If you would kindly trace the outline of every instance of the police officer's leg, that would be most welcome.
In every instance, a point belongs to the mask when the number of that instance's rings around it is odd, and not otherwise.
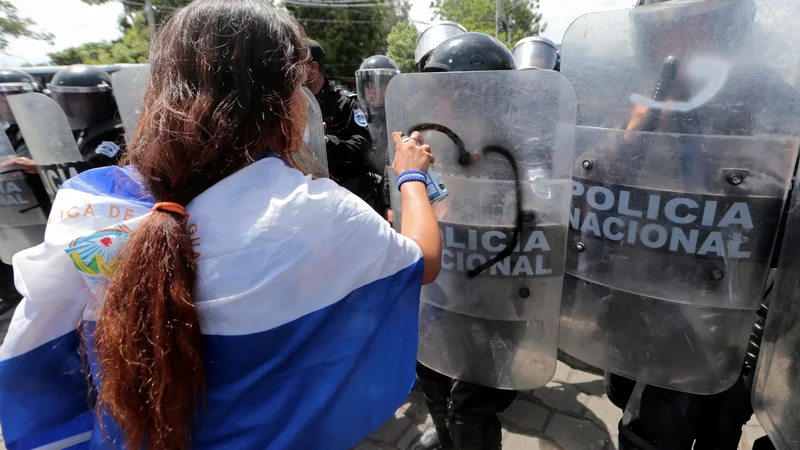
[[[753,411],[750,399],[750,392],[752,384],[752,376],[743,373],[734,385],[725,392],[703,398],[703,406],[696,429],[696,437],[695,450],[737,450],[742,434],[742,428],[752,416]]]
[[[14,283],[13,266],[2,263],[0,263],[0,314],[3,314],[12,309],[21,301],[22,297],[16,289]]]
[[[507,409],[516,397],[516,391],[491,388],[456,380],[453,384],[449,417],[450,435],[457,450],[501,450],[502,430],[497,414]]]
[[[694,427],[701,409],[701,396],[673,391],[653,386],[645,386],[640,399],[633,396],[619,425],[619,450],[691,450],[694,438]]]
[[[434,427],[426,429],[423,434],[409,445],[408,450],[422,450],[442,448],[451,448],[452,444],[449,433],[447,421],[451,390],[453,380],[417,362],[416,368],[417,382],[423,393]]]

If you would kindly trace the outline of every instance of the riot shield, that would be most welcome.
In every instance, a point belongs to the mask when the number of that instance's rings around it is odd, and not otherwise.
[[[57,103],[43,94],[35,93],[27,93],[8,97],[8,101],[33,159],[37,163],[39,172],[49,196],[54,199],[58,188],[68,179],[87,169],[87,165],[79,152],[65,115]]]
[[[372,150],[368,158],[369,167],[374,173],[383,174],[387,161],[387,150],[388,144],[386,128],[385,101],[385,94],[389,81],[400,72],[395,70],[385,69],[370,69],[356,71],[356,82],[358,97],[361,104],[367,110],[369,128],[372,139]]]
[[[11,264],[11,260],[14,254],[27,248],[35,246],[43,242],[47,219],[22,171],[13,169],[0,168],[0,261],[6,264]],[[0,133],[0,163],[13,159],[17,156],[9,139],[5,133]]]
[[[421,32],[415,44],[415,61],[417,65],[423,64],[432,50],[434,50],[440,43],[449,38],[458,34],[465,33],[466,29],[461,25],[455,22],[447,21],[431,23],[426,29]]]
[[[794,449],[800,440],[800,400],[797,396],[796,383],[800,374],[800,197],[799,193],[800,185],[795,184],[786,224],[775,283],[770,298],[769,309],[760,347],[760,353],[752,393],[752,404],[757,418],[777,449]],[[800,174],[795,174],[796,183],[800,183]]]
[[[578,98],[572,197],[559,348],[570,355],[609,372],[669,389],[698,394],[714,394],[728,389],[739,377],[755,315],[761,301],[771,256],[800,143],[797,93],[791,85],[792,73],[777,65],[786,63],[796,71],[800,54],[795,46],[780,48],[781,57],[776,57],[781,33],[793,33],[792,42],[798,42],[798,26],[775,27],[773,14],[756,14],[753,2],[670,2],[628,10],[589,14],[578,19],[569,27],[562,44],[562,73],[573,82]],[[711,25],[715,32],[699,34]],[[785,17],[798,18],[797,11]]]
[[[442,271],[436,282],[422,288],[418,361],[434,370],[459,380],[504,389],[532,389],[548,383],[556,366],[559,315],[568,214],[575,107],[575,97],[570,83],[556,71],[496,71],[480,72],[398,74],[387,89],[387,133],[420,131],[436,158],[435,165],[450,195],[433,206],[443,237]],[[402,223],[402,205],[396,186],[396,175],[391,173],[394,224],[399,230]],[[389,153],[393,157],[396,148],[390,138]]]
[[[329,177],[328,171],[327,156],[325,141],[325,135],[322,114],[319,104],[314,95],[308,89],[303,88],[307,103],[307,120],[303,138],[303,147],[292,157],[300,170],[306,173],[310,173],[316,177]]]
[[[141,114],[141,107],[149,69],[149,65],[144,65],[117,71],[112,74],[112,82],[114,89],[114,95],[125,131],[125,138],[129,147],[131,145],[132,139]]]

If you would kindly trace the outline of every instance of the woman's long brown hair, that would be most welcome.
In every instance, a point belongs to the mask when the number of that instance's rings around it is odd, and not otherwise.
[[[216,183],[251,163],[264,150],[276,151],[291,159],[291,148],[302,139],[303,125],[297,109],[305,109],[299,88],[304,79],[308,55],[304,31],[288,13],[271,7],[263,0],[197,0],[175,14],[162,28],[152,47],[149,76],[141,119],[127,157],[156,201],[185,204]],[[121,252],[93,333],[99,364],[98,410],[109,414],[121,429],[127,448],[182,449],[189,447],[193,425],[199,413],[205,387],[201,332],[195,303],[196,263],[185,216],[160,210],[145,217]]]

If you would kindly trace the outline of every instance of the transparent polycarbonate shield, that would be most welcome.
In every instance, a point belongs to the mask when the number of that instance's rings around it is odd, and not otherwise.
[[[446,21],[433,23],[421,33],[416,42],[415,49],[415,61],[418,65],[421,60],[439,45],[443,41],[453,36],[466,32],[466,29],[458,23]]]
[[[300,170],[318,177],[329,177],[328,169],[324,127],[321,110],[318,102],[313,94],[308,89],[303,88],[307,103],[307,120],[303,138],[304,146],[292,157]]]
[[[537,37],[529,37],[519,41],[512,51],[517,69],[530,69],[534,68],[551,70],[555,68],[558,57],[556,45],[551,41],[545,38]]]
[[[800,374],[800,195],[796,194],[800,186],[795,184],[781,248],[776,279],[772,294],[760,348],[760,352],[752,394],[752,403],[756,416],[776,448],[783,449],[796,448],[800,442],[800,399],[797,395],[796,383]],[[800,177],[796,176],[796,180],[800,181]]]
[[[35,93],[28,93],[10,96],[8,100],[31,155],[36,162],[45,187],[50,197],[54,199],[59,186],[68,179],[88,168],[79,151],[65,115],[57,103],[43,94]]]
[[[385,95],[388,84],[399,71],[384,69],[370,69],[356,71],[356,83],[358,98],[367,115],[370,133],[372,138],[372,150],[368,158],[370,169],[377,174],[383,174],[388,160],[387,150],[388,146],[386,127],[385,102]]]
[[[114,88],[114,95],[125,131],[125,138],[128,145],[130,146],[140,116],[144,92],[148,76],[149,69],[149,65],[137,66],[139,67],[127,68],[119,71],[112,74],[112,84]]]
[[[24,173],[20,169],[0,167],[0,261],[6,264],[11,264],[11,259],[14,254],[22,250],[39,244],[43,241],[46,222],[46,217],[25,177]],[[17,156],[9,139],[5,133],[0,133],[0,163],[12,160]]]
[[[436,158],[435,167],[450,195],[434,205],[443,240],[442,271],[435,282],[422,288],[418,360],[423,364],[443,374],[472,383],[506,389],[532,389],[546,384],[555,372],[558,326],[568,214],[574,123],[574,92],[569,82],[560,73],[545,71],[496,71],[397,75],[387,89],[387,133],[420,131]],[[400,195],[395,187],[391,188],[396,228],[402,227],[402,212]],[[396,148],[390,139],[389,152],[392,159]],[[396,187],[396,176],[392,173],[392,185]]]
[[[562,73],[572,81],[578,96],[572,199],[559,347],[570,355],[602,369],[646,383],[691,393],[710,394],[727,390],[739,376],[756,310],[760,305],[772,253],[800,143],[800,101],[792,82],[796,75],[783,69],[787,57],[796,71],[800,48],[783,46],[777,59],[774,42],[800,38],[797,25],[776,28],[773,13],[763,14],[765,4],[746,1],[669,2],[627,10],[584,15],[570,26],[562,44]]]

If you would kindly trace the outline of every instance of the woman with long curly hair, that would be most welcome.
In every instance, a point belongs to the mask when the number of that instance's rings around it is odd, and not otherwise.
[[[439,231],[422,182],[402,182],[402,236],[391,229],[367,204],[329,180],[316,180],[297,169],[294,156],[302,149],[307,106],[302,87],[309,55],[303,30],[289,14],[260,0],[195,0],[166,22],[153,44],[142,115],[124,166],[87,171],[63,184],[55,200],[44,243],[15,255],[16,285],[25,298],[17,310],[0,354],[0,423],[8,448],[125,448],[348,449],[388,419],[405,398],[414,380],[419,288],[437,277],[442,253]],[[396,132],[397,155],[392,168],[397,172],[425,171],[434,158],[417,133],[406,144]]]

